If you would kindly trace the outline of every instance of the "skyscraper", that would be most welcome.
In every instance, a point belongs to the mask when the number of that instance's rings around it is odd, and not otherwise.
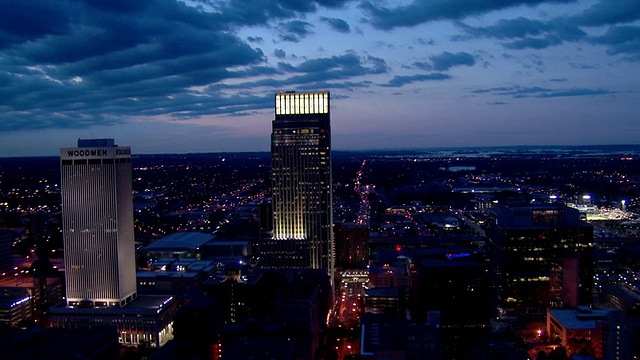
[[[272,156],[271,180],[272,184],[273,236],[264,243],[262,263],[268,267],[325,269],[332,279],[334,268],[332,225],[332,195],[331,144],[329,92],[297,92],[280,93],[275,95],[275,119],[272,124],[271,152]]]
[[[582,221],[577,210],[559,205],[546,205],[544,206],[525,206],[495,207],[491,209],[493,224],[487,229],[488,247],[498,305],[506,314],[516,316],[521,319],[540,319],[545,317],[547,308],[559,308],[578,305],[590,305],[592,301],[593,279],[593,226]]]
[[[91,307],[122,307],[136,298],[136,277],[133,220],[132,189],[132,173],[130,147],[116,146],[113,139],[99,139],[85,140],[79,139],[77,148],[61,148],[61,179],[62,213],[67,306],[85,305]]]

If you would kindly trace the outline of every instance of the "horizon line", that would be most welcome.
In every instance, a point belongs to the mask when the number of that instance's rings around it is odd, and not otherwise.
[[[342,149],[332,149],[331,152],[348,153],[363,153],[368,152],[373,153],[396,152],[406,152],[429,151],[442,150],[503,149],[517,149],[534,148],[545,149],[562,148],[587,149],[602,148],[631,147],[640,149],[640,144],[623,144],[599,144],[577,145],[489,145],[467,146],[444,146],[422,147],[392,148],[386,148]],[[260,150],[256,151],[215,151],[162,153],[132,153],[132,156],[154,156],[191,155],[214,154],[238,154],[261,153],[270,153],[270,150]],[[0,156],[0,159],[25,158],[58,157],[60,155],[26,155],[22,156],[19,155],[15,156]],[[121,145],[128,146],[135,147],[131,145]]]

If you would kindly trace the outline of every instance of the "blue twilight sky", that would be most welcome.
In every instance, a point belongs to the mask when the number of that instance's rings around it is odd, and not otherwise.
[[[552,0],[220,0],[2,0],[0,28],[0,156],[57,155],[60,147],[74,146],[77,138],[114,137],[119,145],[131,145],[134,153],[245,151],[269,151],[274,94],[280,90],[313,91],[325,89],[331,92],[333,144],[335,150],[386,148],[510,145],[640,144],[640,0],[600,0],[578,1]]]

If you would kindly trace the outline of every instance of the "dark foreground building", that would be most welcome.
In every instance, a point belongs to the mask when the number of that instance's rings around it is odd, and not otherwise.
[[[115,328],[108,327],[92,331],[75,331],[34,327],[22,329],[0,327],[0,359],[42,360],[76,359],[93,360],[109,360],[118,358],[118,334]]]
[[[441,329],[438,312],[431,312],[427,322],[418,324],[403,320],[386,317],[382,315],[367,314],[362,316],[360,355],[362,359],[396,359],[419,360],[439,360],[443,359],[441,344]]]
[[[365,225],[360,225],[352,223],[335,224],[335,229],[336,267],[344,269],[365,269],[369,262],[369,228]]]
[[[175,318],[175,339],[160,351],[160,355],[170,358],[188,353],[198,358],[215,358],[220,355],[224,359],[265,358],[290,359],[320,359],[328,312],[330,307],[331,289],[328,278],[323,269],[292,269],[287,271],[244,268],[230,266],[225,272],[225,277],[221,279],[212,278],[203,285],[203,293],[181,308]]]
[[[522,319],[545,319],[547,308],[572,307],[591,304],[593,285],[593,229],[591,225],[581,221],[577,210],[563,206],[548,205],[544,206],[501,207],[493,208],[493,224],[487,231],[488,241],[497,305],[503,314],[516,316]]]

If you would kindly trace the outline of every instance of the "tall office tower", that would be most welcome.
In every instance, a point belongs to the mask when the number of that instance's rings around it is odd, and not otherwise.
[[[291,92],[275,94],[275,119],[272,124],[272,140],[271,144],[272,162],[271,176],[272,186],[273,226],[273,236],[266,241],[262,250],[264,266],[279,268],[298,268],[325,269],[333,282],[334,264],[332,226],[332,194],[331,143],[329,93],[324,91],[299,93]]]
[[[68,306],[121,307],[136,298],[136,276],[133,219],[132,190],[132,173],[130,147],[116,146],[113,139],[99,139],[85,140],[79,139],[77,148],[61,148],[61,180],[62,212],[66,289],[66,300]]]
[[[506,313],[522,318],[545,318],[547,308],[572,307],[576,305],[590,305],[592,301],[593,279],[593,226],[582,221],[577,210],[559,205],[547,205],[545,206],[520,206],[498,207],[491,209],[496,223],[487,230],[491,266],[494,276],[494,288],[498,301],[497,305]]]

